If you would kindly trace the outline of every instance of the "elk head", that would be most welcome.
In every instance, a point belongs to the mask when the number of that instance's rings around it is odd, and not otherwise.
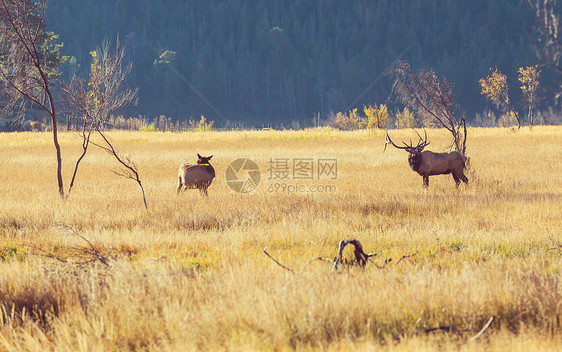
[[[408,160],[411,167],[413,171],[418,171],[420,165],[422,161],[421,154],[424,149],[431,142],[427,142],[427,134],[424,128],[424,138],[422,139],[421,135],[416,131],[417,136],[418,134],[419,140],[415,147],[410,139],[410,145],[403,142],[404,146],[400,146],[395,144],[391,139],[387,130],[386,133],[386,138],[384,152],[388,144],[390,144],[396,148],[406,150],[409,154]]]
[[[212,155],[208,157],[203,157],[199,154],[197,154],[198,158],[197,164],[210,164],[210,159],[214,156]]]

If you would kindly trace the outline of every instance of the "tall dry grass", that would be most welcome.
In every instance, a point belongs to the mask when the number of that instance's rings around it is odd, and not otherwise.
[[[48,133],[0,134],[0,346],[9,351],[34,350],[80,351],[131,350],[331,350],[363,349],[556,350],[561,341],[562,302],[562,239],[562,164],[559,158],[562,133],[561,127],[537,127],[515,133],[508,129],[473,129],[469,130],[470,185],[456,190],[451,176],[430,177],[430,189],[421,189],[422,178],[409,169],[405,152],[384,148],[384,132],[341,132],[333,130],[181,133],[110,132],[114,144],[138,163],[150,210],[146,213],[137,184],[110,172],[119,165],[103,152],[92,149],[86,157],[68,202],[58,200],[53,150]],[[311,182],[336,187],[335,191],[311,193],[268,192],[277,181],[268,179],[271,158],[337,158],[338,179]],[[177,168],[181,163],[195,160],[197,154],[212,155],[217,175],[205,199],[195,190],[176,196]],[[329,262],[315,261],[303,268],[309,259],[317,256],[334,258],[339,240],[358,238],[380,267],[389,258],[394,259],[378,270],[372,262],[364,270],[353,268],[334,273]],[[252,194],[236,194],[229,189],[224,176],[229,162],[242,156],[256,161],[262,172],[262,183]],[[66,180],[81,147],[75,134],[61,134]],[[429,130],[430,150],[439,151],[447,148],[448,136],[443,130]],[[81,263],[92,258],[89,244],[75,233],[85,236],[108,262]],[[264,255],[263,248],[297,273],[289,273]],[[394,141],[413,139],[413,131],[394,131]],[[469,341],[493,315],[495,319],[479,340]],[[307,184],[311,181],[288,180],[288,184]],[[401,255],[417,254],[396,264]]]

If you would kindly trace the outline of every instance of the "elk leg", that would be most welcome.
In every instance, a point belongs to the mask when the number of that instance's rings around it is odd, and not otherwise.
[[[423,187],[424,187],[428,188],[429,186],[429,175],[423,175]]]
[[[208,196],[207,191],[207,186],[204,184],[199,184],[197,187],[199,190],[202,196],[205,195],[203,196]]]
[[[456,184],[456,188],[458,188],[460,184],[460,180],[458,176],[453,172],[452,174],[452,178],[453,177]]]
[[[182,183],[182,179],[180,175],[178,178],[178,182],[177,193],[179,194],[182,188],[183,184]]]

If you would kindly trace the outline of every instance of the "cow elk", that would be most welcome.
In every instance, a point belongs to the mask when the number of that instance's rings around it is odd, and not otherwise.
[[[182,193],[186,189],[199,189],[202,195],[208,196],[207,189],[211,184],[215,175],[215,171],[209,162],[212,157],[212,155],[208,157],[203,157],[197,153],[198,160],[196,165],[184,164],[180,166],[178,174],[178,181],[177,194]]]
[[[464,170],[466,166],[467,157],[458,151],[454,151],[446,153],[436,153],[431,151],[423,150],[429,143],[427,140],[427,134],[424,129],[424,139],[417,133],[419,140],[415,147],[411,141],[409,145],[403,142],[404,146],[398,146],[393,142],[386,131],[386,136],[385,151],[387,145],[390,144],[396,148],[406,150],[409,154],[408,161],[411,169],[423,177],[423,187],[429,187],[429,176],[445,174],[451,174],[458,188],[461,181],[468,185],[468,179],[464,174]]]

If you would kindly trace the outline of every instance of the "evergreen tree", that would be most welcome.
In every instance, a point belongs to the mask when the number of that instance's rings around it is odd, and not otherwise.
[[[188,80],[229,120],[243,120],[248,124],[271,122],[287,123],[293,120],[309,120],[320,111],[324,119],[334,109],[339,111],[385,102],[391,92],[392,80],[383,76],[386,69],[407,48],[411,48],[402,56],[415,68],[431,68],[455,83],[455,91],[459,104],[469,113],[480,112],[485,101],[479,93],[477,81],[493,66],[514,73],[520,66],[535,65],[532,39],[527,35],[534,16],[524,4],[510,0],[439,1],[435,0],[353,0],[295,1],[275,0],[267,1],[245,0],[176,0],[160,1],[138,0],[82,0],[79,5],[70,0],[52,1],[49,9],[50,23],[66,44],[62,52],[75,57],[83,71],[87,65],[89,50],[98,43],[120,34],[130,59],[135,65],[128,84],[139,87],[139,104],[132,113],[172,116],[176,118],[198,117],[202,114],[221,125],[221,118],[195,92],[172,71],[155,70],[154,63],[166,49],[176,52],[175,68]],[[516,84],[516,77],[510,77],[512,85]]]

